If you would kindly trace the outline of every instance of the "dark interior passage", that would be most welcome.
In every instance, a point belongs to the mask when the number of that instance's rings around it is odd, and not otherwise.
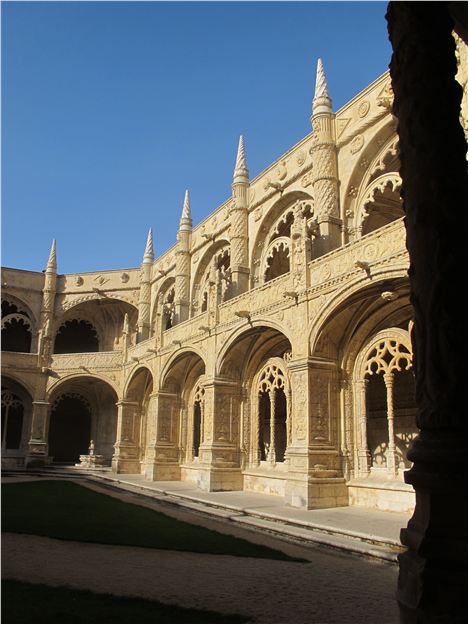
[[[58,402],[52,410],[50,418],[49,437],[49,453],[53,458],[53,462],[78,463],[80,454],[87,454],[91,437],[91,413],[87,404],[82,398],[75,396],[68,396],[64,395]]]

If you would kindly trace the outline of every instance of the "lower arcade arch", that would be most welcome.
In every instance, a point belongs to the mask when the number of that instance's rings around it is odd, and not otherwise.
[[[105,464],[110,465],[116,440],[117,420],[116,394],[112,387],[101,379],[86,376],[74,378],[63,382],[54,390],[50,399],[50,408],[48,432],[49,455],[54,463],[74,464],[79,463],[80,455],[87,455],[92,442],[94,449],[94,454],[102,456]]]
[[[291,387],[289,379],[288,363],[291,357],[291,342],[280,330],[265,326],[258,326],[250,329],[235,338],[223,355],[219,363],[219,375],[237,386],[240,399],[239,422],[239,437],[238,442],[241,458],[240,463],[244,473],[244,489],[283,494],[288,458],[288,447],[291,441]]]
[[[284,462],[288,442],[289,406],[289,395],[287,377],[285,370],[285,363],[279,358],[270,358],[256,377],[253,387],[253,438],[252,442],[253,458],[256,463],[263,462],[274,464]]]
[[[176,356],[166,369],[162,379],[161,388],[165,400],[160,411],[159,417],[161,421],[167,420],[167,412],[171,414],[171,439],[177,441],[181,465],[190,465],[199,461],[201,454],[201,448],[206,440],[205,397],[205,364],[201,356],[191,351],[186,351]],[[174,411],[179,417],[172,418]]]
[[[329,309],[327,318],[311,332],[311,349],[312,359],[334,368],[338,374],[332,392],[337,409],[337,447],[340,473],[345,477],[350,504],[397,511],[408,511],[414,504],[412,489],[404,483],[403,471],[411,466],[406,454],[410,444],[417,434],[414,378],[412,368],[411,343],[409,333],[413,311],[410,303],[407,280],[389,277],[349,294],[348,298],[343,297],[335,307]]]
[[[126,390],[124,399],[121,404],[123,408],[120,444],[132,449],[132,454],[136,462],[143,462],[145,458],[147,439],[152,437],[153,433],[151,429],[153,424],[150,414],[150,403],[153,390],[153,376],[150,370],[145,367],[140,367],[134,372],[129,381]]]
[[[411,345],[408,333],[398,328],[390,328],[379,332],[361,351],[357,359],[354,373],[355,401],[356,413],[360,414],[356,427],[357,464],[359,476],[383,476],[389,478],[398,476],[411,465],[407,457],[407,451],[418,430],[415,425],[416,411]]]
[[[20,455],[26,450],[28,441],[27,436],[30,426],[32,411],[32,400],[30,395],[22,385],[15,381],[3,376],[1,386],[1,441],[2,455],[5,460],[13,456]]]

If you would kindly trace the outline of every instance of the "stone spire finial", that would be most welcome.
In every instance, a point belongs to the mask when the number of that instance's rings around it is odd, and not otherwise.
[[[154,260],[153,241],[152,230],[150,227],[148,234],[147,241],[143,258],[143,263],[153,262]]]
[[[314,116],[319,113],[332,113],[332,102],[328,92],[328,87],[324,70],[322,58],[318,58],[315,91],[312,108]]]
[[[187,189],[185,192],[183,207],[180,221],[180,225],[179,229],[190,229],[191,231],[192,225],[192,219],[191,215],[190,202],[189,192]]]
[[[51,271],[56,272],[57,267],[56,248],[56,241],[57,240],[53,239],[50,252],[46,269],[47,271]]]
[[[236,161],[233,178],[234,182],[241,181],[248,181],[249,176],[249,172],[247,166],[245,152],[244,139],[243,135],[240,135],[239,141]]]

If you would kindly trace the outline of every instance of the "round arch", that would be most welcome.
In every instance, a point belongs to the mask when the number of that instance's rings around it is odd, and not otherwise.
[[[356,447],[356,461],[361,476],[376,474],[391,479],[402,478],[402,471],[411,466],[405,454],[417,433],[416,420],[416,407],[414,393],[414,378],[412,372],[412,352],[410,335],[406,330],[396,327],[389,327],[374,334],[364,345],[355,359],[352,375],[352,385],[354,392],[354,423]]]
[[[132,299],[120,296],[116,296],[109,293],[105,293],[105,297],[96,293],[93,293],[64,303],[61,307],[60,312],[62,313],[67,312],[80,305],[84,303],[95,302],[101,302],[105,300],[112,300],[113,302],[122,303],[129,305],[133,307],[136,313],[138,313],[138,308],[136,303]]]
[[[124,399],[128,398],[130,389],[139,375],[143,372],[146,372],[151,378],[152,382],[154,378],[151,369],[147,366],[139,364],[136,364],[132,369],[129,374],[124,384],[123,392],[122,394]]]
[[[78,373],[71,373],[53,382],[47,389],[46,396],[46,401],[51,402],[54,397],[61,391],[61,387],[71,382],[79,381],[85,379],[85,378],[94,379],[107,385],[113,392],[116,398],[116,402],[120,397],[117,389],[115,386],[113,381],[100,373],[92,373],[88,374]]]
[[[296,190],[285,194],[270,207],[267,211],[259,226],[254,242],[253,249],[251,257],[250,266],[260,268],[264,247],[270,245],[267,239],[268,235],[276,221],[279,220],[282,214],[292,210],[297,200],[309,200],[312,204],[313,200],[310,194],[303,191]],[[257,274],[251,277],[256,280],[261,277]]]
[[[308,332],[310,353],[314,353],[318,338],[329,318],[336,314],[337,309],[341,306],[349,299],[361,292],[364,294],[371,287],[376,289],[387,282],[402,278],[407,279],[407,273],[408,269],[406,264],[401,264],[390,268],[386,267],[372,273],[372,281],[365,275],[359,275],[351,281],[349,281],[340,289],[335,292],[331,299],[327,299],[317,311]]]
[[[192,280],[191,301],[199,303],[198,299],[201,294],[199,290],[202,285],[204,275],[205,275],[209,268],[210,263],[215,256],[221,252],[226,252],[230,255],[230,242],[226,239],[222,238],[211,243],[207,249],[206,249],[198,263]],[[201,312],[201,305],[199,305],[196,313]]]
[[[50,388],[47,396],[50,404],[48,429],[47,436],[49,447],[49,454],[55,462],[73,464],[78,463],[81,455],[87,455],[89,447],[93,441],[95,455],[102,457],[105,463],[110,464],[116,440],[117,424],[117,408],[116,404],[118,396],[112,384],[107,380],[95,375],[80,375],[74,374],[60,380]]]
[[[31,427],[32,411],[32,396],[33,396],[22,381],[17,381],[14,376],[7,375],[2,376],[1,389],[1,434],[2,463],[8,465],[9,461],[13,461],[13,465],[18,465],[10,458],[15,457],[22,456],[27,447]]]
[[[160,376],[160,388],[163,388],[167,380],[168,375],[171,371],[176,363],[181,360],[187,357],[192,357],[194,356],[200,360],[203,365],[204,372],[206,370],[206,366],[205,355],[202,351],[197,348],[193,346],[188,346],[174,352],[167,361],[164,365],[161,371]]]
[[[37,328],[36,321],[29,307],[20,299],[3,293],[2,298],[1,332],[2,336],[2,350],[5,351],[29,353],[34,351],[37,345]]]
[[[1,299],[6,301],[20,308],[22,308],[29,318],[34,328],[37,328],[37,320],[36,315],[32,312],[32,308],[22,299],[14,295],[7,291],[3,291]]]
[[[129,325],[132,327],[136,325],[138,310],[134,305],[123,298],[115,297],[94,297],[83,297],[71,303],[74,305],[64,305],[54,322],[53,332],[55,336],[54,341],[54,351],[56,339],[60,334],[60,329],[66,326],[67,333],[61,340],[62,344],[61,353],[69,353],[80,352],[75,345],[80,343],[79,336],[81,332],[88,343],[87,352],[94,351],[111,351],[122,348],[122,338],[126,315],[128,315]],[[85,324],[89,324],[93,329],[97,337],[98,346],[93,338],[91,329],[85,330]]]
[[[221,374],[224,362],[233,345],[244,337],[245,337],[255,329],[267,328],[276,331],[284,336],[291,346],[293,348],[292,340],[289,331],[284,328],[281,324],[271,319],[259,317],[261,318],[252,319],[247,328],[243,325],[235,329],[226,339],[217,357],[215,367],[215,375]]]
[[[367,190],[371,191],[374,180],[380,176],[393,172],[397,175],[399,170],[398,157],[398,138],[395,133],[394,122],[391,118],[387,118],[378,128],[367,144],[352,171],[344,195],[344,200],[342,208],[342,218],[352,237],[359,238],[361,233],[363,201]],[[370,163],[365,169],[360,164],[365,161]]]

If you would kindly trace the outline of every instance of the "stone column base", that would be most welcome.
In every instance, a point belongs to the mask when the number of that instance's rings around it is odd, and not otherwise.
[[[190,464],[181,467],[181,480],[195,483],[199,489],[207,492],[218,491],[243,491],[243,477],[240,468],[225,467],[227,468]]]
[[[307,475],[303,477],[288,478],[286,483],[285,494],[285,503],[291,506],[306,509],[316,509],[348,506],[348,489],[344,478],[342,477],[324,475],[320,476]],[[324,471],[324,472],[337,474],[335,471]]]
[[[178,463],[172,463],[153,461],[151,462],[145,462],[144,467],[144,472],[145,478],[154,481],[181,481],[181,469]]]
[[[24,462],[24,467],[38,467],[48,465],[51,463],[52,459],[48,454],[48,444],[45,442],[29,442],[28,450],[25,457]]]

